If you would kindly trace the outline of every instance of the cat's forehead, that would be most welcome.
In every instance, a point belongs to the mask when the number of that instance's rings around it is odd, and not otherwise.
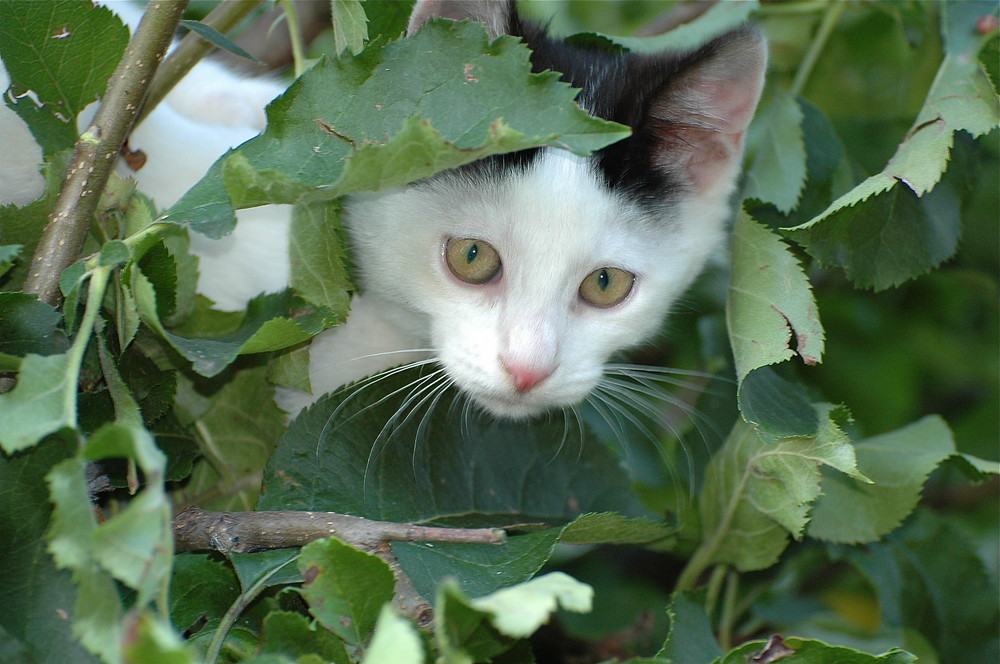
[[[450,181],[447,195],[453,207],[441,217],[447,233],[468,235],[494,241],[518,251],[569,249],[590,252],[599,247],[613,252],[618,244],[625,246],[634,242],[636,234],[643,234],[649,230],[647,211],[605,185],[591,160],[561,150],[545,149],[532,154],[531,158],[517,162],[510,160],[493,162],[471,177],[463,176]]]

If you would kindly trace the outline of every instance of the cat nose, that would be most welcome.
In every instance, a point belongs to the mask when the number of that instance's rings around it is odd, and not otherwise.
[[[502,366],[511,378],[516,391],[520,393],[528,392],[541,382],[551,375],[552,370],[548,369],[540,369],[502,361]]]

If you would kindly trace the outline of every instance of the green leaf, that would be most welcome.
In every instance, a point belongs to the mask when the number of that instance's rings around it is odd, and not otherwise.
[[[112,240],[105,243],[101,248],[99,256],[99,265],[103,266],[112,267],[122,264],[131,259],[131,253],[127,245],[123,242],[119,240]]]
[[[425,660],[423,645],[417,631],[410,622],[395,614],[388,605],[381,609],[374,634],[370,644],[362,660],[362,664],[424,664]]]
[[[609,40],[634,52],[641,53],[659,53],[663,51],[690,51],[702,46],[711,39],[739,26],[747,22],[751,14],[759,8],[758,0],[750,0],[743,2],[730,2],[716,3],[694,19],[676,27],[665,33],[654,37],[634,38],[626,38],[614,36],[605,36]]]
[[[230,553],[229,556],[242,587],[246,590],[254,586],[264,588],[301,582],[302,578],[294,564],[299,554],[299,550],[295,548],[287,548],[251,554]]]
[[[882,542],[874,542],[864,547],[838,548],[840,558],[857,568],[866,578],[878,595],[882,611],[882,620],[889,625],[915,628],[931,641],[944,662],[951,664],[976,664],[993,661],[1000,654],[995,636],[1000,604],[995,580],[986,570],[962,531],[947,521],[948,517],[935,515],[925,510],[919,510],[912,521]]]
[[[58,464],[45,476],[54,510],[48,534],[49,550],[58,567],[70,570],[77,590],[76,600],[73,609],[73,635],[90,651],[106,661],[117,662],[121,657],[121,646],[124,630],[122,622],[124,613],[115,583],[111,575],[102,569],[90,541],[99,528],[92,508],[85,478],[86,464],[82,458],[71,458]]]
[[[946,53],[928,95],[909,132],[881,173],[873,175],[839,198],[813,219],[787,231],[822,263],[841,265],[858,285],[880,290],[922,274],[953,254],[960,231],[957,207],[919,200],[934,188],[946,170],[955,132],[963,130],[977,137],[993,130],[1000,122],[1000,101],[989,79],[976,58],[986,39],[972,30],[979,13],[987,6],[974,3],[949,3],[941,6]],[[873,233],[872,224],[879,224],[879,230]]]
[[[65,334],[59,328],[61,317],[58,311],[51,306],[38,300],[37,296],[24,293],[0,292],[0,353],[20,357],[31,353],[37,355],[50,355],[66,351],[68,344]]]
[[[338,206],[331,202],[323,202],[310,205],[296,206],[293,211],[289,243],[289,257],[291,268],[291,287],[311,304],[329,309],[336,316],[335,322],[339,324],[345,320],[350,304],[350,292],[354,290],[349,279],[346,266],[347,259],[338,214]]]
[[[13,244],[9,245],[4,245],[0,246],[0,276],[2,276],[12,267],[14,260],[18,255],[23,247],[18,244]]]
[[[809,223],[787,230],[789,235],[822,264],[842,266],[848,276],[858,287],[884,290],[927,272],[952,255],[958,246],[960,209],[953,195],[943,188],[934,189],[919,197],[906,186],[894,186],[874,192],[861,203],[839,207],[824,216],[822,223]]]
[[[165,458],[156,446],[151,435],[137,424],[130,425],[113,423],[103,427],[90,438],[83,451],[86,458],[93,461],[111,458],[124,458],[136,461],[146,481],[143,489],[131,499],[126,507],[100,525],[90,537],[93,557],[112,576],[137,591],[137,605],[142,606],[152,601],[169,575],[173,551],[172,508],[163,487]]]
[[[590,587],[560,572],[551,572],[516,585],[499,590],[489,595],[471,600],[471,607],[492,614],[492,623],[502,633],[512,637],[522,638],[533,634],[560,606],[566,610],[583,613],[590,611],[594,592]]]
[[[472,597],[482,596],[508,586],[526,581],[534,576],[551,557],[561,531],[558,527],[539,532],[509,537],[502,546],[474,544],[428,543],[393,543],[392,551],[410,578],[417,592],[424,597],[434,596],[437,586],[445,579],[456,579],[463,592]]]
[[[803,137],[803,111],[794,97],[782,88],[776,87],[757,113],[758,121],[764,125],[756,142],[757,148],[751,165],[747,168],[745,188],[742,197],[756,199],[773,203],[780,211],[786,214],[797,206],[806,181],[806,148]]]
[[[731,564],[741,571],[763,569],[773,564],[788,544],[788,535],[800,540],[808,520],[811,505],[820,494],[820,467],[824,465],[854,477],[861,477],[857,470],[854,449],[833,418],[834,410],[828,408],[817,408],[822,422],[816,437],[787,438],[773,444],[765,442],[748,424],[738,421],[724,446],[710,461],[699,500],[699,511],[703,528],[701,555],[711,563]]]
[[[670,620],[670,633],[662,649],[657,653],[657,657],[666,659],[672,664],[708,664],[717,660],[722,654],[715,637],[711,622],[704,608],[704,600],[697,602],[689,593],[674,593],[670,604],[666,610]]]
[[[45,478],[51,468],[74,454],[77,446],[76,436],[52,436],[29,452],[10,456],[0,455],[0,547],[0,594],[4,599],[4,610],[0,612],[0,628],[19,643],[27,654],[24,659],[8,660],[57,664],[68,662],[90,664],[99,661],[87,652],[71,633],[71,621],[62,616],[73,617],[78,591],[66,569],[58,569],[46,549],[45,533],[52,510]]]
[[[470,662],[489,661],[510,649],[514,642],[513,638],[501,634],[491,622],[491,613],[487,610],[474,608],[468,598],[461,592],[453,581],[446,581],[438,590],[435,605],[434,636],[443,661],[447,664]]]
[[[432,21],[414,37],[384,45],[372,42],[360,56],[319,62],[268,107],[268,131],[216,162],[205,177],[166,213],[164,220],[188,224],[195,230],[215,238],[228,233],[234,223],[233,208],[272,202],[293,203],[314,199],[331,199],[346,193],[400,185],[487,155],[541,145],[564,147],[582,155],[624,137],[629,132],[619,125],[591,118],[571,101],[575,93],[554,74],[531,74],[527,48],[507,36],[491,44],[480,25]]]
[[[10,76],[13,94],[5,96],[5,102],[25,121],[46,155],[73,146],[77,138],[76,115],[103,92],[107,81],[113,72],[129,38],[128,30],[109,8],[75,0],[55,0],[41,4],[4,0],[0,4],[0,56]]]
[[[610,543],[654,546],[673,535],[675,530],[661,522],[645,519],[632,519],[612,513],[582,515],[566,526],[560,537],[561,543],[588,544]]]
[[[267,615],[263,622],[262,631],[263,637],[260,648],[261,653],[281,654],[293,658],[313,655],[322,658],[322,662],[331,662],[335,664],[349,664],[350,660],[345,649],[343,642],[333,634],[310,622],[308,618],[298,613],[283,611],[276,611]]]
[[[382,606],[392,599],[394,591],[394,577],[387,564],[376,556],[358,550],[333,537],[315,541],[302,548],[298,564],[299,570],[305,579],[302,592],[314,617],[327,628],[351,644],[360,645],[374,628]]]
[[[147,609],[137,614],[133,613],[128,616],[123,652],[127,662],[143,662],[143,664],[197,664],[195,657],[178,634],[171,629],[160,616]]]
[[[409,521],[448,520],[470,526],[486,523],[565,523],[586,512],[615,511],[630,517],[650,517],[631,492],[617,460],[572,419],[559,417],[531,422],[499,421],[472,413],[462,417],[449,406],[457,395],[452,391],[410,413],[405,393],[420,386],[420,370],[407,370],[328,395],[298,416],[284,436],[269,463],[265,478],[266,491],[257,509],[302,509],[348,513],[373,519],[404,522]]]
[[[198,443],[204,457],[196,465],[182,495],[177,498],[182,503],[187,495],[194,498],[206,494],[215,498],[200,504],[207,509],[230,510],[252,510],[260,494],[260,474],[270,456],[285,425],[285,416],[273,402],[273,387],[266,379],[266,367],[258,366],[240,370],[228,375],[229,380],[206,401],[200,402],[195,386],[184,380],[180,381],[178,399],[183,420],[190,422],[199,434]]]
[[[340,55],[345,49],[356,55],[362,51],[368,38],[367,19],[361,0],[331,0],[331,20],[335,42],[335,52]]]
[[[779,237],[741,210],[733,232],[732,266],[727,305],[727,323],[740,387],[739,398],[744,417],[762,429],[782,435],[808,435],[815,431],[813,416],[798,403],[793,407],[791,426],[781,400],[775,400],[771,409],[758,397],[757,406],[750,414],[744,404],[755,396],[746,394],[752,387],[767,394],[783,392],[774,380],[747,382],[748,375],[759,368],[786,361],[797,354],[808,365],[819,363],[824,349],[824,332],[809,282],[789,248]]]
[[[942,461],[957,452],[949,426],[939,416],[928,416],[899,430],[860,441],[855,444],[858,469],[872,483],[864,483],[837,473],[824,473],[823,495],[816,503],[808,532],[811,537],[837,543],[866,543],[876,541],[896,528],[915,509],[928,476]]]
[[[259,65],[266,65],[266,64],[243,49],[223,34],[211,26],[198,21],[188,20],[181,20],[180,25],[195,33],[203,39],[217,47]]]
[[[288,291],[256,297],[248,303],[246,312],[238,328],[234,331],[216,336],[197,337],[174,333],[166,328],[162,320],[172,312],[175,303],[176,265],[162,244],[160,250],[151,249],[139,264],[134,265],[128,272],[128,288],[133,294],[143,321],[170,343],[179,353],[192,362],[192,368],[203,376],[210,377],[218,375],[240,355],[277,350],[298,344],[323,330],[329,322],[329,313],[325,311],[309,311],[302,301]],[[197,333],[197,321],[187,321],[186,335]]]
[[[70,353],[45,356],[28,354],[21,363],[17,385],[10,392],[0,395],[0,421],[3,425],[0,429],[0,445],[6,452],[11,453],[31,447],[45,436],[76,425],[76,375],[71,369],[74,363]]]
[[[754,659],[763,662],[773,662],[778,661],[789,664],[916,664],[917,660],[915,656],[907,652],[894,648],[880,655],[872,655],[851,648],[831,645],[818,640],[789,637],[779,641],[779,645],[768,648],[764,641],[752,641],[739,646],[722,657],[713,661],[713,664],[743,664]]]
[[[180,553],[174,557],[173,572],[170,580],[169,597],[170,601],[169,614],[172,623],[178,632],[193,630],[204,620],[204,630],[214,630],[240,593],[240,586],[233,570],[212,555],[199,553]]]

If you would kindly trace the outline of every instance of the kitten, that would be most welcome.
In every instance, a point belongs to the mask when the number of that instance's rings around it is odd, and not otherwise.
[[[399,364],[431,357],[442,364],[447,380],[483,410],[500,417],[523,418],[581,402],[597,385],[612,354],[644,342],[658,329],[671,306],[702,269],[709,255],[721,247],[745,135],[762,88],[767,53],[760,35],[750,27],[732,31],[691,54],[623,55],[569,48],[518,17],[513,2],[486,0],[419,0],[408,27],[414,33],[431,16],[483,21],[492,35],[513,34],[530,45],[534,70],[554,69],[582,91],[578,100],[589,112],[633,127],[633,136],[584,159],[548,147],[489,158],[398,189],[349,198],[345,219],[364,296],[354,297],[349,321],[318,336],[310,346],[312,395],[280,389],[278,401],[291,413],[339,386]],[[264,103],[283,89],[277,82],[241,79],[213,63],[202,63],[136,131],[129,144],[148,153],[147,165],[136,174],[140,189],[167,208],[227,149],[259,131]],[[287,285],[288,209],[280,205],[241,211],[236,232],[221,242],[192,234],[193,251],[202,258],[199,289],[225,308],[239,309],[257,292],[279,290]],[[0,105],[0,134],[8,145],[22,145],[31,158],[0,178],[0,203],[30,201],[41,189],[34,143],[17,116]]]
[[[509,34],[522,37],[531,48],[534,71],[555,70],[581,91],[578,100],[590,113],[631,126],[634,135],[585,159],[549,147],[489,158],[398,189],[350,198],[345,218],[364,295],[354,299],[348,322],[314,339],[310,352],[312,388],[318,395],[344,383],[420,356],[401,351],[422,347],[443,366],[448,380],[483,410],[500,417],[523,418],[581,402],[597,385],[612,354],[647,341],[659,328],[669,309],[702,269],[708,257],[724,243],[724,228],[741,159],[744,135],[759,99],[767,63],[762,36],[750,26],[734,30],[690,54],[616,55],[570,47],[551,39],[518,16],[513,2],[482,0],[422,0],[416,4],[408,29],[413,32],[432,16],[483,21],[492,35]],[[304,402],[285,395],[284,404],[293,408]]]

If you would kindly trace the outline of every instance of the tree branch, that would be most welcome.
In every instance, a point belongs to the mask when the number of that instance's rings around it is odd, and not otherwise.
[[[24,287],[25,292],[37,294],[42,301],[57,307],[61,300],[58,283],[62,271],[78,259],[100,196],[105,187],[116,159],[145,96],[150,82],[172,38],[188,0],[159,0],[151,3],[115,72],[109,81],[106,93],[94,120],[77,141],[68,173],[35,253]]]
[[[381,543],[393,541],[410,542],[447,542],[501,544],[505,542],[505,533],[498,529],[467,529],[423,526],[410,523],[397,523],[371,520],[359,517],[329,512],[273,511],[243,512],[210,512],[196,508],[180,513],[174,520],[174,532],[177,551],[208,549],[223,552],[248,553],[284,547],[302,546],[316,539],[333,535],[347,543],[369,551],[375,551]]]
[[[194,508],[178,514],[173,523],[176,551],[209,550],[224,552],[250,553],[269,549],[302,546],[314,540],[332,535],[354,547],[380,557],[388,564],[396,580],[393,603],[397,610],[412,617],[422,626],[429,625],[433,618],[432,607],[418,593],[392,553],[389,542],[455,542],[499,545],[505,542],[506,534],[500,529],[466,529],[423,526],[411,523],[397,523],[371,520],[359,517],[329,512],[271,511],[247,512],[210,512]]]

